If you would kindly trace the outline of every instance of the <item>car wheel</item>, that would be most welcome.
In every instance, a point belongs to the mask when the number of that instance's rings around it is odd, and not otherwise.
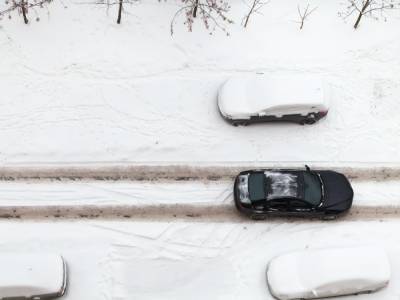
[[[236,127],[239,126],[246,126],[249,124],[245,121],[236,121],[231,124],[234,124],[232,125]]]
[[[322,220],[331,221],[337,219],[337,215],[326,215],[322,217]]]
[[[307,116],[306,123],[307,125],[311,125],[315,123],[316,121],[317,123],[317,119],[315,115],[316,114],[310,114]]]
[[[265,220],[266,218],[266,216],[264,215],[257,214],[253,214],[252,216],[251,214],[251,219],[254,220],[258,221]]]
[[[305,123],[303,124],[311,125],[315,123],[316,123],[317,119],[316,121],[316,117],[315,114],[311,113],[313,114],[310,114],[305,118],[303,122]]]

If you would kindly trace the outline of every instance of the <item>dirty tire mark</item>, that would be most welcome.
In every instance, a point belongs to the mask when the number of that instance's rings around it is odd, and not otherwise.
[[[5,219],[34,219],[38,220],[49,219],[79,219],[83,220],[100,219],[108,220],[123,219],[135,221],[162,221],[185,220],[193,222],[230,222],[234,223],[247,222],[308,222],[319,221],[319,219],[291,218],[269,218],[265,221],[253,221],[240,214],[233,205],[226,204],[213,206],[207,205],[187,205],[176,204],[172,205],[150,205],[146,206],[128,205],[74,205],[52,206],[6,206],[0,207],[0,218]],[[330,223],[340,222],[342,220],[348,221],[369,220],[382,220],[400,217],[400,207],[382,206],[355,206],[346,214],[333,221],[323,221]]]

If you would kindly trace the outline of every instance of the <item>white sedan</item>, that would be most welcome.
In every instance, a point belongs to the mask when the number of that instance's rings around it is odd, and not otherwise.
[[[329,109],[323,83],[320,78],[313,76],[274,77],[263,75],[254,75],[250,76],[234,77],[226,81],[219,90],[218,99],[218,105],[220,112],[223,117],[234,125],[246,125],[250,123],[263,122],[280,121],[295,122],[301,124],[312,124],[327,115]]]
[[[269,264],[267,270],[267,279],[269,288],[272,295],[280,300],[307,299],[330,297],[372,292],[384,287],[389,283],[390,277],[390,265],[385,251],[379,247],[355,247],[353,248],[341,248],[310,250],[306,250],[285,254],[272,259]]]
[[[59,254],[9,253],[2,253],[0,257],[0,263],[2,272],[0,274],[0,299],[52,299],[63,296],[66,290],[67,278],[67,273],[66,264],[63,258]]]

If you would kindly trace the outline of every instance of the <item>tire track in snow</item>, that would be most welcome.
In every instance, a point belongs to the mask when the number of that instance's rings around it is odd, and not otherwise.
[[[4,166],[0,167],[0,180],[4,181],[27,180],[108,180],[113,181],[120,180],[143,181],[208,181],[231,180],[241,171],[250,169],[269,168],[304,168],[303,164],[283,163],[279,164],[267,163],[259,163],[256,165],[250,163],[236,164],[232,163],[232,166],[225,166],[230,163],[225,161],[224,165],[217,164],[204,166],[198,165],[181,165],[172,163],[163,165],[154,165],[150,163],[145,165],[127,164],[108,164],[68,165],[24,165]],[[313,169],[328,169],[337,171],[343,173],[349,178],[353,180],[393,180],[400,179],[400,166],[379,166],[375,165],[353,166],[333,166],[315,163],[309,165]]]
[[[96,219],[109,220],[122,219],[138,221],[157,221],[161,222],[177,220],[186,220],[192,222],[220,222],[237,223],[256,222],[240,214],[233,205],[215,205],[166,204],[164,205],[149,205],[145,206],[135,205],[66,205],[40,206],[0,206],[0,218],[5,219],[36,220],[46,220],[50,219],[57,220],[73,219],[90,220]],[[366,220],[381,221],[388,219],[400,218],[400,206],[362,206],[356,205],[346,214],[333,221],[322,221],[316,218],[309,219],[303,218],[290,218],[274,217],[268,218],[265,222],[285,223],[298,222],[322,222],[333,223],[342,221],[364,221]]]

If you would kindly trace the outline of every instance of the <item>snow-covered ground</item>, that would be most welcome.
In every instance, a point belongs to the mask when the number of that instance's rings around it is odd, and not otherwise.
[[[211,207],[223,205],[233,206],[233,181],[201,182],[155,182],[121,181],[93,181],[59,182],[55,181],[29,182],[0,181],[0,206],[18,206],[87,205],[99,206],[104,205],[131,205],[142,206],[165,205],[181,205],[206,206]],[[352,186],[355,192],[354,205],[359,206],[372,206],[376,207],[389,206],[400,207],[400,186],[399,181],[353,181]]]
[[[235,207],[233,197],[233,185],[231,181],[204,182],[173,182],[95,181],[57,182],[52,181],[32,182],[0,182],[0,217],[28,220],[52,219],[56,218],[67,219],[118,219],[125,218],[134,221],[156,221],[189,220],[202,223],[211,222],[229,223],[234,222],[241,223],[249,220],[245,217],[239,214]],[[400,194],[399,181],[355,181],[351,183],[355,191],[353,206],[349,213],[337,221],[398,219],[400,209]],[[285,219],[274,218],[269,221],[285,223]]]
[[[31,23],[26,27],[18,15],[0,21],[0,172],[1,179],[22,178],[26,169],[31,179],[41,174],[68,174],[90,174],[84,178],[107,177],[116,165],[126,174],[135,169],[145,179],[146,169],[152,173],[159,166],[217,166],[222,167],[206,181],[208,174],[204,169],[199,181],[45,181],[0,181],[0,217],[16,217],[0,221],[0,252],[57,252],[64,256],[68,264],[70,277],[66,300],[97,299],[113,300],[254,299],[272,299],[267,290],[265,274],[266,263],[275,255],[298,249],[369,244],[380,244],[388,251],[393,271],[391,282],[387,288],[375,294],[344,298],[391,300],[400,299],[399,214],[400,119],[398,115],[400,91],[400,15],[398,10],[393,11],[385,22],[365,18],[356,32],[352,27],[355,15],[345,22],[336,15],[345,8],[339,1],[311,0],[273,0],[251,19],[247,30],[240,27],[247,1],[231,0],[233,24],[228,26],[229,36],[219,31],[210,36],[197,21],[192,33],[187,33],[180,18],[176,24],[174,36],[170,37],[170,22],[181,2],[149,0],[126,6],[121,25],[115,24],[116,8],[64,0],[50,4],[47,10],[31,11]],[[351,215],[333,222],[279,219],[263,222],[253,222],[236,214],[232,201],[232,167],[279,165],[301,166],[306,162],[319,166],[351,169],[355,194],[354,205]],[[288,76],[302,74],[321,76],[329,83],[330,112],[327,117],[314,125],[272,124],[236,128],[226,123],[220,116],[216,106],[217,89],[230,76],[251,73]],[[303,30],[299,31],[297,5],[305,6],[318,7],[309,17]],[[394,171],[377,171],[376,167],[394,168]],[[171,175],[185,177],[185,169]],[[37,13],[41,18],[40,23],[33,20]]]
[[[313,248],[381,244],[389,254],[392,271],[390,286],[374,294],[340,298],[365,300],[370,299],[390,300],[399,299],[400,295],[400,238],[398,234],[400,223],[394,220],[380,222],[373,221],[367,222],[362,221],[337,223],[326,222],[256,223],[222,223],[162,222],[77,222],[0,222],[0,233],[3,238],[0,247],[0,251],[43,252],[55,252],[63,255],[69,266],[69,288],[64,300],[89,299],[121,300],[134,299],[152,300],[165,299],[175,300],[180,299],[255,299],[272,299],[267,289],[265,273],[268,261],[274,256],[294,250]]]
[[[19,16],[3,20],[0,29],[0,127],[0,161],[3,165],[24,163],[153,162],[173,162],[185,164],[196,162],[253,162],[282,162],[363,163],[376,164],[400,162],[400,120],[397,115],[400,90],[400,16],[397,10],[389,16],[387,22],[365,18],[356,32],[352,27],[355,15],[344,22],[337,14],[345,8],[339,1],[311,0],[309,5],[319,7],[308,19],[303,30],[298,29],[297,4],[306,5],[304,1],[272,1],[262,9],[262,15],[255,14],[246,30],[239,25],[247,6],[240,0],[232,1],[232,17],[236,23],[228,27],[230,37],[219,31],[210,36],[197,22],[193,33],[188,33],[179,18],[174,36],[170,37],[169,24],[180,2],[148,0],[127,7],[121,26],[115,24],[115,9],[99,6],[67,1],[51,3],[49,12],[37,10],[42,20],[24,27]],[[250,126],[246,128],[234,128],[222,120],[216,106],[217,89],[231,75],[260,72],[272,75],[310,74],[323,77],[332,86],[329,94],[331,109],[327,118],[313,126],[300,126],[289,124]]]

